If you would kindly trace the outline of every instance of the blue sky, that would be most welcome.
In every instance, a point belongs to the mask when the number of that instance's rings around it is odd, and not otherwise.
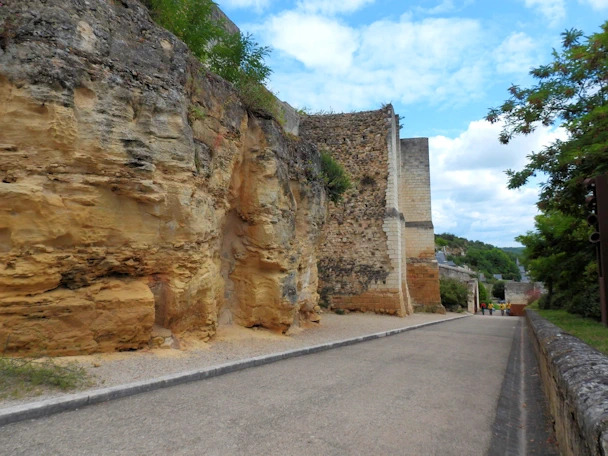
[[[508,96],[507,89],[513,83],[529,87],[533,82],[528,73],[530,68],[550,62],[552,48],[560,48],[560,33],[569,28],[581,29],[588,35],[596,32],[608,16],[608,0],[332,0],[216,0],[219,5],[244,32],[251,32],[259,43],[274,48],[268,62],[274,71],[269,86],[281,98],[295,107],[319,111],[376,110],[389,101],[403,118],[402,137],[430,137],[433,218],[436,233],[447,232],[501,246],[515,246],[514,237],[533,228],[539,180],[521,190],[507,190],[504,169],[521,169],[527,154],[564,135],[558,128],[543,128],[504,147],[497,142],[500,125],[491,125],[483,120],[489,108],[500,105]]]

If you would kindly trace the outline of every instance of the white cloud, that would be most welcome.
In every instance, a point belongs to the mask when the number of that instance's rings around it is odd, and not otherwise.
[[[608,0],[579,0],[580,2],[581,3],[588,4],[595,10],[599,10],[608,9]]]
[[[442,14],[453,11],[455,7],[453,0],[443,0],[441,3],[434,7],[427,10],[421,10],[427,14]]]
[[[522,70],[527,71],[536,64],[535,56],[538,46],[532,38],[523,32],[514,32],[509,36],[498,46],[494,52],[497,73],[521,73]]]
[[[536,9],[549,20],[552,25],[555,25],[565,18],[566,15],[565,0],[525,0],[526,7]],[[602,1],[600,0],[590,0],[593,1]]]
[[[336,0],[332,1],[322,0],[301,0],[296,4],[300,10],[309,13],[315,13],[328,14],[330,15],[340,13],[348,13],[356,11],[374,2],[376,0]]]
[[[352,28],[342,25],[338,21],[320,16],[287,11],[269,19],[262,29],[274,49],[285,53],[304,64],[307,68],[326,71],[330,73],[341,72],[351,68],[353,55],[358,46],[358,33]]]
[[[284,99],[297,106],[306,106],[315,109],[326,109],[330,106],[337,110],[364,109],[388,101],[410,103],[420,100],[431,100],[435,103],[447,102],[451,104],[481,96],[483,92],[479,88],[483,83],[483,60],[489,58],[492,49],[487,49],[482,28],[477,20],[456,18],[428,18],[421,21],[413,21],[410,15],[404,15],[397,21],[382,20],[360,29],[346,26],[336,20],[289,10],[273,17],[256,29],[275,50],[292,59],[282,72],[279,68],[271,80],[273,88],[279,91]]]
[[[257,11],[261,11],[268,7],[272,0],[219,0],[218,2],[219,6],[223,9],[253,9]]]
[[[531,184],[519,190],[507,190],[506,168],[521,169],[526,162],[526,155],[558,139],[565,139],[565,132],[560,129],[540,128],[530,135],[516,138],[508,145],[501,145],[497,139],[502,125],[479,120],[470,123],[468,129],[455,138],[440,136],[430,138],[431,172],[433,216],[436,232],[452,232],[473,240],[479,240],[500,246],[514,245],[514,237],[533,229],[533,217],[538,213],[535,204],[538,198],[538,187]]]
[[[456,4],[453,0],[443,0],[438,4],[431,8],[416,7],[416,11],[423,14],[431,15],[435,15],[451,13],[462,10],[463,8],[472,4],[476,1],[474,0],[460,0],[460,4]]]

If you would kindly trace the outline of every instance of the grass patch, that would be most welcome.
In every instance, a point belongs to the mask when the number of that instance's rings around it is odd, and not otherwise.
[[[0,399],[10,398],[15,399],[32,395],[38,395],[49,390],[59,390],[64,391],[92,385],[92,381],[83,367],[79,366],[75,363],[64,365],[59,365],[55,361],[32,358],[16,358],[0,357]]]
[[[569,313],[565,310],[539,309],[536,304],[528,306],[535,311],[541,316],[570,334],[580,339],[587,344],[608,355],[608,329],[597,321],[574,314]]]

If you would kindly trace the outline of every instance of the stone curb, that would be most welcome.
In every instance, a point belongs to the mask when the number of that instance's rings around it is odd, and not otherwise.
[[[590,346],[551,323],[532,310],[526,309],[526,320],[531,330],[532,340],[539,362],[541,375],[553,420],[557,439],[562,454],[579,456],[594,455],[608,455],[608,357]]]
[[[326,343],[237,361],[203,369],[188,371],[133,383],[73,394],[54,399],[50,399],[38,402],[0,409],[0,426],[25,420],[39,418],[66,411],[74,410],[82,407],[169,387],[206,379],[253,367],[272,363],[282,360],[315,353],[390,336],[416,329],[468,317],[472,315],[465,315],[442,320],[434,321],[406,327],[333,342]]]

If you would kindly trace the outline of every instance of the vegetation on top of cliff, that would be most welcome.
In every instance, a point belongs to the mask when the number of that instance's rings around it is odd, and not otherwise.
[[[352,185],[349,177],[343,167],[332,157],[330,153],[326,151],[321,151],[321,174],[328,197],[332,202],[336,203],[340,201],[343,195]]]
[[[517,256],[513,253],[499,248],[493,245],[484,243],[480,241],[472,241],[448,233],[444,233],[435,236],[435,244],[439,247],[445,247],[448,254],[447,258],[455,263],[459,266],[465,265],[476,271],[483,273],[489,282],[494,282],[493,274],[501,274],[504,280],[521,280],[521,274],[516,262]]]
[[[533,278],[545,283],[548,293],[538,304],[543,308],[564,308],[572,312],[599,318],[600,312],[598,274],[594,246],[588,242],[588,236],[592,231],[585,222],[589,208],[584,204],[587,191],[583,184],[585,179],[608,173],[608,21],[603,23],[599,32],[586,37],[581,30],[572,29],[562,32],[562,49],[554,50],[550,63],[529,70],[536,83],[528,88],[513,86],[508,89],[509,97],[501,106],[490,109],[486,119],[491,123],[502,122],[503,128],[498,140],[506,145],[516,136],[530,134],[539,126],[561,127],[567,134],[566,139],[558,139],[538,151],[530,151],[527,164],[519,171],[507,170],[510,188],[520,188],[541,172],[544,177],[537,205],[542,213],[536,217],[535,230],[517,238],[525,247],[525,261]]]
[[[154,20],[186,43],[191,51],[205,67],[233,84],[247,107],[254,110],[261,110],[270,113],[277,120],[282,121],[282,114],[276,98],[265,86],[272,71],[264,60],[270,53],[270,48],[262,46],[255,42],[251,34],[229,33],[224,20],[213,15],[215,4],[212,0],[143,0],[145,5],[149,8]]]

